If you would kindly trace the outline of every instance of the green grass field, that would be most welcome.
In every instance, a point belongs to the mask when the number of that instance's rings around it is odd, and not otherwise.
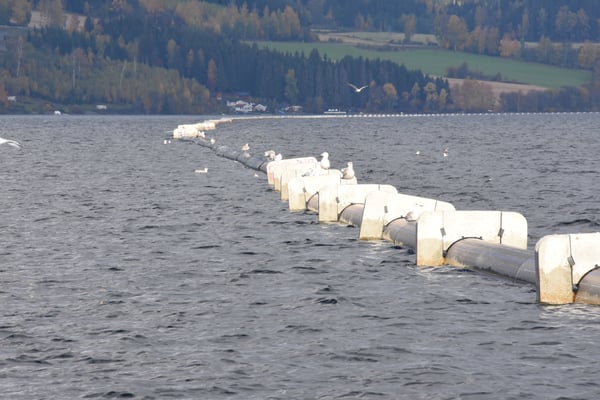
[[[302,52],[307,56],[315,47],[322,56],[326,55],[329,59],[338,60],[346,56],[361,57],[372,59],[378,58],[403,64],[409,69],[418,69],[427,74],[441,76],[445,75],[447,67],[456,67],[466,62],[470,70],[481,72],[489,77],[500,73],[504,80],[550,88],[558,88],[564,86],[571,86],[578,87],[591,81],[591,71],[587,71],[567,69],[541,64],[524,62],[497,57],[492,57],[432,48],[416,48],[412,49],[383,51],[361,48],[345,43],[321,42],[306,43],[294,42],[256,42],[259,47],[272,49],[288,53]]]

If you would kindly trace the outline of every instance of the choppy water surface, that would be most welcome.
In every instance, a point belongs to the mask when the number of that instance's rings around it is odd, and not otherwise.
[[[38,117],[1,117],[0,136],[20,140],[24,150],[0,145],[0,283],[0,393],[10,399],[121,398],[160,399],[589,399],[598,397],[600,307],[581,305],[553,307],[535,304],[535,288],[478,273],[448,268],[415,268],[413,255],[386,242],[360,242],[356,228],[318,224],[315,214],[291,212],[268,187],[265,176],[190,142],[163,143],[166,133],[181,123],[200,122],[202,117],[78,117],[65,115]],[[239,121],[221,126],[211,134],[224,144],[236,147],[248,142],[256,155],[272,148],[288,157],[315,155],[327,150],[335,168],[353,160],[360,182],[392,184],[404,193],[437,198],[453,203],[459,209],[506,210],[521,212],[528,220],[531,248],[541,236],[554,233],[594,232],[598,230],[599,114],[568,114],[564,115],[501,115],[381,118],[271,119]],[[208,166],[208,175],[192,172]],[[446,146],[450,157],[441,157]]]

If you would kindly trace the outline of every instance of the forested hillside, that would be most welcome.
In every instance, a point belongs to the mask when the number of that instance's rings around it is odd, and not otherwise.
[[[443,33],[443,26],[450,16],[455,15],[463,22],[467,31],[472,32],[477,28],[496,27],[500,36],[508,35],[535,42],[544,37],[557,42],[590,40],[597,41],[600,33],[600,8],[595,0],[449,0],[405,0],[399,1],[376,0],[233,0],[239,8],[245,3],[249,9],[263,10],[265,7],[282,9],[286,6],[291,6],[309,24],[351,29],[403,32],[407,27],[421,33]],[[210,0],[211,4],[232,5],[232,0]]]
[[[265,104],[272,113],[292,105],[302,106],[306,112],[322,112],[329,108],[378,112],[440,112],[460,110],[446,81],[390,62],[348,57],[336,63],[315,51],[309,54],[284,54],[244,44],[253,39],[315,41],[311,28],[372,30],[404,32],[406,44],[415,32],[434,34],[440,46],[456,51],[470,51],[488,55],[528,59],[577,68],[599,69],[600,50],[590,42],[576,48],[572,43],[596,40],[599,33],[600,10],[593,1],[581,0],[546,2],[540,0],[448,1],[422,0],[249,0],[206,1],[184,0],[0,0],[0,112],[46,112],[58,107],[73,112],[83,112],[95,105],[106,105],[110,111],[149,113],[206,113],[227,111],[224,100],[240,98]],[[571,88],[578,107],[590,108],[593,104],[578,100],[583,96],[580,89]],[[368,86],[367,91],[355,92],[348,86],[350,82]],[[525,45],[526,41],[539,42],[534,48]]]

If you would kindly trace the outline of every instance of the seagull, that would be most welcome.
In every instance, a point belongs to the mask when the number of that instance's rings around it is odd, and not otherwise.
[[[443,152],[443,157],[448,157],[449,151],[448,147],[447,149],[446,147]]]
[[[0,145],[4,144],[8,144],[9,145],[20,149],[21,148],[21,144],[18,142],[14,140],[8,139],[0,138]]]
[[[353,162],[348,162],[347,165],[347,167],[342,169],[341,171],[342,173],[342,179],[351,179],[355,177],[355,172],[353,168]]]
[[[329,154],[326,152],[324,152],[321,154],[322,158],[320,161],[320,167],[323,169],[328,170],[330,167]]]
[[[250,148],[249,144],[247,143],[245,143],[241,148],[242,151],[245,152],[249,152]]]
[[[423,206],[422,204],[415,204],[413,209],[408,212],[405,216],[406,221],[416,221],[422,213],[424,211]]]
[[[348,83],[348,85],[354,89],[355,93],[359,93],[363,90],[369,86],[367,85],[365,85],[361,87],[360,88],[351,83]]]
[[[420,150],[417,150],[415,153],[415,155],[420,155],[421,154]]]
[[[264,155],[267,159],[271,161],[275,160],[276,154],[274,150],[269,150],[265,152]]]
[[[204,174],[208,173],[208,168],[206,167],[202,169],[197,169],[193,171],[196,173],[202,173]]]
[[[213,146],[216,142],[216,139],[214,138],[210,138],[210,142]]]

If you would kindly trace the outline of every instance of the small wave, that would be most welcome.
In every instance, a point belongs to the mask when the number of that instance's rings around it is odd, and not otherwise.
[[[202,245],[198,246],[192,247],[193,250],[210,249],[215,248],[220,248],[223,246],[219,245]]]
[[[379,356],[375,354],[365,353],[359,351],[355,352],[349,352],[346,354],[336,354],[331,357],[334,360],[339,360],[347,362],[378,362],[379,360],[378,358]]]
[[[250,271],[247,273],[254,274],[283,274],[281,273],[283,272],[274,270],[268,269],[255,269]]]
[[[45,360],[36,358],[26,355],[19,355],[19,356],[12,358],[8,358],[7,361],[15,363],[36,364],[50,365],[51,363]]]
[[[380,392],[366,391],[349,391],[351,392],[343,393],[336,397],[342,399],[347,398],[356,399],[365,398],[369,398],[373,396],[379,396],[384,397],[388,395],[388,394]]]
[[[331,289],[331,286],[327,286],[325,287],[320,289],[315,292],[318,294],[325,294],[332,293],[334,291],[332,287]]]
[[[80,360],[78,360],[89,364],[103,364],[120,363],[125,361],[127,360],[121,359],[102,358],[90,357],[86,357]]]
[[[364,314],[366,315],[361,315],[358,317],[363,318],[370,320],[388,320],[391,318],[389,317],[384,317],[376,315]]]
[[[322,329],[309,326],[305,325],[287,325],[279,332],[284,331],[290,331],[300,333],[318,333],[322,331]]]
[[[317,299],[317,302],[321,304],[337,304],[338,302],[338,300],[334,298],[321,298]]]
[[[587,218],[579,218],[581,219],[576,219],[572,221],[565,221],[559,222],[554,225],[557,227],[565,226],[584,225],[589,225],[595,227],[600,225],[597,221],[591,220]]]
[[[480,305],[481,304],[486,305],[491,303],[484,301],[477,301],[467,298],[460,298],[462,299],[457,299],[456,302],[466,304]]]
[[[93,393],[83,396],[83,398],[133,398],[137,396],[133,393],[126,391],[114,391],[110,390],[112,391],[97,393]]]

